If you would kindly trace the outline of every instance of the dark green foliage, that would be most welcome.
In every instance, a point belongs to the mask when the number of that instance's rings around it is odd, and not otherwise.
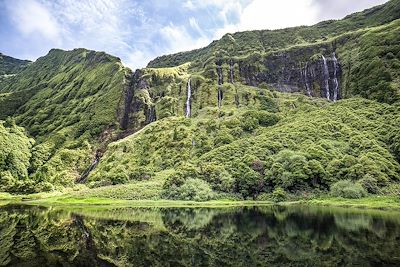
[[[277,187],[272,193],[270,198],[275,202],[281,202],[287,199],[287,194],[283,188],[279,187]]]
[[[308,161],[305,155],[303,154],[288,150],[282,150],[268,161],[268,167],[265,173],[265,177],[266,181],[273,184],[285,189],[292,189],[296,186],[300,186],[307,183],[312,177],[311,174],[311,170],[308,165]]]
[[[379,189],[378,183],[376,179],[369,175],[366,175],[361,179],[357,182],[366,190],[366,192],[373,194],[376,194],[380,192],[380,187]]]

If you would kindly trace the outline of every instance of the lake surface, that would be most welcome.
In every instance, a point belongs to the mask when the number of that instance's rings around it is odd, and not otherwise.
[[[0,266],[247,266],[400,266],[400,213],[391,212],[301,207],[280,207],[276,206],[228,208],[113,208],[92,207],[87,209],[7,205],[0,207]]]

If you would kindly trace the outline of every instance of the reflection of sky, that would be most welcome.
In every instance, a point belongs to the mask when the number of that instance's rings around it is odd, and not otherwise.
[[[201,0],[149,0],[145,1],[131,0],[0,0],[0,52],[14,57],[33,60],[45,54],[52,48],[72,49],[78,47],[104,51],[122,58],[123,62],[133,68],[145,66],[149,60],[159,55],[198,48],[204,46],[228,32],[256,29],[273,29],[292,26],[313,24],[323,19],[340,18],[352,12],[385,2],[385,0],[360,0],[356,1],[340,0]]]

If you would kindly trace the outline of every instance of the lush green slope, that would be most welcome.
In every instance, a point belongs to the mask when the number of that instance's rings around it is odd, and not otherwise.
[[[3,119],[9,115],[14,115],[17,119],[17,123],[28,128],[29,132],[35,136],[44,136],[62,130],[70,129],[76,139],[83,134],[97,136],[105,127],[115,125],[118,103],[122,96],[124,69],[118,58],[113,57],[106,54],[82,49],[77,49],[70,52],[59,50],[51,50],[47,56],[41,58],[20,73],[1,84],[3,94],[0,114]]]
[[[89,177],[90,186],[115,184],[152,179],[158,172],[170,169],[164,185],[164,197],[180,198],[179,189],[194,178],[207,181],[200,186],[210,187],[217,193],[224,193],[255,198],[264,193],[269,193],[279,187],[293,193],[326,192],[332,184],[340,180],[349,180],[372,185],[366,189],[373,193],[377,193],[388,186],[399,182],[400,165],[397,160],[399,143],[398,123],[400,118],[399,105],[391,106],[361,99],[355,99],[331,103],[321,100],[310,100],[300,95],[277,94],[255,88],[252,90],[269,98],[276,110],[267,109],[257,101],[250,107],[246,106],[218,114],[209,110],[202,111],[196,119],[187,119],[180,117],[174,117],[161,120],[149,125],[142,131],[117,142],[110,144],[98,167]]]
[[[24,69],[30,62],[31,61],[26,60],[22,60],[10,57],[0,53],[0,81],[8,76],[15,74]]]
[[[15,125],[15,122],[11,120],[7,120],[6,122],[0,121],[0,191],[25,191],[25,181],[28,180],[28,170],[30,163],[31,153],[31,149],[34,144],[34,139],[28,138],[24,129]]]
[[[36,183],[43,182],[49,182],[54,185],[72,185],[90,163],[97,149],[101,150],[112,137],[113,130],[118,130],[124,96],[125,84],[125,75],[131,72],[123,67],[119,59],[101,52],[90,51],[83,49],[76,49],[72,51],[65,51],[53,49],[45,56],[39,59],[14,76],[0,83],[0,88],[3,93],[0,97],[0,119],[4,119],[12,114],[18,125],[25,127],[30,136],[36,137],[36,144],[27,155],[29,164],[24,172],[24,177],[15,177],[20,179],[31,180]],[[32,186],[28,191],[41,190]]]

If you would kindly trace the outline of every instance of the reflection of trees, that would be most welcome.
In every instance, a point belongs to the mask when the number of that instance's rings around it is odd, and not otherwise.
[[[305,208],[265,207],[256,208],[252,207],[217,209],[203,208],[167,208],[135,211],[134,209],[120,211],[125,213],[134,214],[129,220],[99,219],[47,209],[31,208],[22,210],[10,207],[0,209],[0,265],[12,264],[19,265],[37,263],[38,266],[54,265],[65,266],[155,266],[250,266],[281,265],[294,266],[374,265],[400,265],[400,256],[398,250],[400,243],[400,222],[390,216],[386,218],[366,213],[354,213]],[[162,222],[151,222],[152,218],[162,218]],[[125,218],[119,214],[116,218]]]
[[[87,241],[85,234],[77,224],[76,220],[67,213],[34,207],[11,207],[13,206],[0,209],[0,266],[8,265],[15,266],[98,266],[98,262],[90,261],[94,258],[88,257],[91,253],[87,249]]]

